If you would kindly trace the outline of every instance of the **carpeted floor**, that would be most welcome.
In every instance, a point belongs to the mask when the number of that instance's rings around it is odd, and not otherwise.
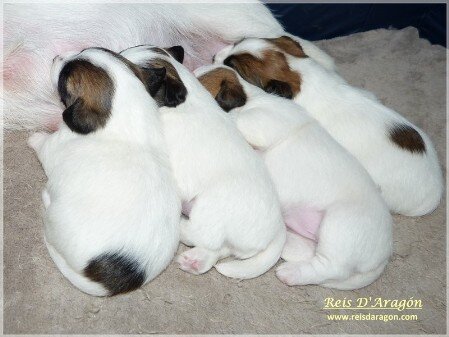
[[[446,250],[446,199],[433,214],[418,218],[395,216],[394,235],[394,255],[384,274],[373,284],[358,291],[337,291],[314,286],[288,287],[279,282],[272,271],[254,280],[238,281],[225,278],[213,270],[202,276],[195,276],[182,272],[173,264],[153,282],[135,292],[112,298],[96,298],[83,294],[68,283],[50,259],[43,242],[40,193],[46,179],[38,161],[26,144],[27,132],[4,132],[4,334],[65,333],[133,333],[182,333],[187,334],[200,333],[341,334],[346,333],[369,334],[444,334],[446,330]],[[432,46],[426,41],[419,38],[416,28],[408,28],[400,31],[378,30],[317,43],[335,58],[340,71],[351,83],[373,91],[386,104],[401,113],[429,134],[436,144],[441,163],[445,163],[446,93],[446,49],[440,46]],[[391,299],[422,299],[422,310],[387,311],[379,310],[352,311],[348,310],[323,310],[324,300],[329,297],[354,300],[360,297]],[[328,320],[327,314],[353,313],[376,314],[417,314],[418,321],[347,321],[339,322]]]

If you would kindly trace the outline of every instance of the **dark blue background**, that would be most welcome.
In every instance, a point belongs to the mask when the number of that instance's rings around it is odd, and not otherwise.
[[[309,40],[329,39],[334,37],[381,28],[393,27],[399,29],[410,26],[416,27],[419,31],[420,36],[427,39],[433,44],[438,44],[446,46],[446,4],[276,4],[266,4],[284,26],[288,32]]]

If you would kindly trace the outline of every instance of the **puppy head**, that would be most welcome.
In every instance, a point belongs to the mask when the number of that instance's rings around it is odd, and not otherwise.
[[[143,81],[144,77],[138,67],[114,52],[100,48],[88,48],[77,54],[73,54],[62,57],[58,56],[53,60],[52,71],[52,78],[60,96],[62,102],[66,108],[63,114],[63,120],[72,131],[82,134],[88,134],[100,128],[104,128],[110,118],[113,107],[113,99],[119,95],[127,95],[128,86],[124,85],[120,86],[119,83],[139,83],[144,91]],[[163,76],[156,71],[145,76],[151,76],[155,79]]]
[[[287,36],[282,37],[270,39],[266,38],[250,38],[240,41],[230,48],[228,47],[224,49],[215,55],[215,63],[222,63],[236,70],[241,77],[250,83],[259,87],[269,93],[288,98],[293,98],[300,90],[301,79],[298,73],[289,68],[288,58],[302,58],[307,57],[304,52],[299,43]]]
[[[168,48],[160,48],[149,45],[139,45],[141,46],[132,47],[122,51],[120,55],[137,65],[144,76],[144,82],[150,95],[155,99],[159,106],[175,107],[184,102],[187,96],[187,89],[181,79],[176,69],[173,65],[174,62],[182,63],[184,56],[184,49],[180,46],[175,46]],[[160,76],[154,77],[154,73],[159,73]]]
[[[227,112],[235,108],[244,106],[246,104],[247,98],[245,91],[236,74],[233,70],[227,67],[219,66],[205,67],[206,71],[195,72],[200,82],[212,95],[223,110]]]

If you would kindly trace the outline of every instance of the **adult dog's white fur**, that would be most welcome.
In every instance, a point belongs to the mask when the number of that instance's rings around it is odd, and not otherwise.
[[[231,255],[244,261],[235,260],[215,265],[216,269],[225,276],[244,279],[258,276],[270,269],[279,259],[286,237],[286,232],[282,217],[277,195],[262,160],[256,155],[234,125],[223,113],[219,106],[194,76],[181,64],[170,57],[154,52],[145,46],[125,50],[122,55],[134,63],[144,66],[153,59],[157,58],[170,62],[174,67],[187,90],[187,95],[184,102],[175,107],[160,107],[161,118],[173,172],[178,185],[182,202],[193,203],[189,216],[181,221],[181,241],[190,246],[196,246],[181,254],[177,260],[183,270],[200,275],[208,270],[220,259]]]
[[[277,274],[281,281],[291,285],[320,284],[327,287],[342,289],[353,289],[366,286],[379,277],[388,261],[392,251],[392,220],[387,207],[370,176],[357,160],[342,147],[303,109],[295,103],[283,98],[268,94],[261,89],[245,81],[236,75],[246,95],[246,103],[229,111],[229,117],[236,123],[237,127],[251,145],[260,151],[277,190],[284,214],[307,212],[314,209],[325,213],[317,234],[318,240],[317,246],[313,241],[290,233],[282,256],[287,262],[278,267]],[[232,69],[221,65],[201,67],[194,73],[199,77],[219,68]]]
[[[43,193],[45,208],[45,240],[51,256],[62,273],[79,289],[91,295],[102,296],[114,294],[100,282],[94,282],[86,276],[85,269],[93,260],[98,259],[96,272],[99,278],[113,277],[108,281],[117,287],[116,292],[126,291],[133,274],[143,275],[142,283],[148,282],[165,269],[175,254],[179,240],[179,226],[181,206],[170,168],[156,103],[147,92],[145,87],[128,66],[108,52],[96,49],[88,49],[79,54],[55,61],[52,74],[53,82],[57,87],[59,73],[64,65],[75,59],[85,60],[106,71],[113,81],[114,91],[110,116],[105,126],[85,135],[74,132],[63,123],[60,129],[53,134],[35,133],[29,138],[29,145],[35,150],[49,180]]]
[[[55,130],[60,122],[61,108],[58,97],[51,84],[49,73],[52,59],[55,55],[94,46],[99,46],[118,52],[126,48],[141,44],[151,44],[164,46],[175,45],[182,45],[186,51],[186,65],[192,70],[200,65],[211,63],[213,55],[223,47],[244,37],[255,36],[277,36],[283,32],[282,28],[266,7],[257,1],[250,3],[222,3],[218,4],[180,3],[173,4],[151,3],[133,4],[105,3],[101,4],[85,3],[73,4],[63,3],[5,4],[4,9],[4,56],[3,65],[5,112],[6,128],[43,128],[49,130]]]
[[[381,104],[373,94],[351,86],[330,67],[325,67],[312,57],[294,57],[279,49],[273,44],[263,39],[249,38],[231,48],[225,48],[215,56],[215,63],[223,63],[228,56],[248,53],[258,58],[267,50],[281,51],[287,59],[290,69],[298,73],[301,79],[300,90],[293,99],[302,106],[344,147],[360,161],[380,188],[383,196],[392,211],[409,216],[419,216],[432,212],[439,204],[443,190],[443,181],[440,167],[435,149],[429,137],[421,130],[394,111]],[[388,135],[395,126],[408,128],[414,138],[420,138],[425,146],[425,152],[413,151],[400,147]],[[301,40],[295,38],[303,48],[307,55],[307,49]]]

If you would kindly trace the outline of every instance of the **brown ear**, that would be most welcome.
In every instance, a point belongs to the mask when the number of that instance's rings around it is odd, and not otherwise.
[[[267,49],[263,52],[261,57],[256,57],[248,53],[237,54],[229,56],[224,60],[224,64],[234,69],[246,81],[263,89],[267,92],[276,94],[280,96],[290,98],[296,95],[300,90],[301,79],[299,74],[290,68],[285,56],[281,51]]]
[[[74,103],[67,108],[63,113],[63,120],[70,129],[75,132],[82,134],[87,134],[96,130],[99,126],[103,125],[103,117],[101,113],[90,109],[86,105],[82,98],[77,98]]]
[[[221,83],[219,92],[216,95],[215,99],[223,110],[227,112],[237,107],[241,107],[241,106],[245,105],[247,98],[242,86],[238,83],[232,83],[225,79]]]
[[[112,80],[104,70],[84,60],[75,60],[65,65],[59,76],[58,89],[61,99],[67,108],[63,113],[63,120],[72,131],[82,134],[87,134],[105,126],[111,112],[111,106],[114,89]]]
[[[278,38],[266,39],[266,40],[272,43],[281,50],[293,56],[303,58],[308,56],[304,53],[304,52],[301,46],[298,42],[287,36],[282,36]]]

